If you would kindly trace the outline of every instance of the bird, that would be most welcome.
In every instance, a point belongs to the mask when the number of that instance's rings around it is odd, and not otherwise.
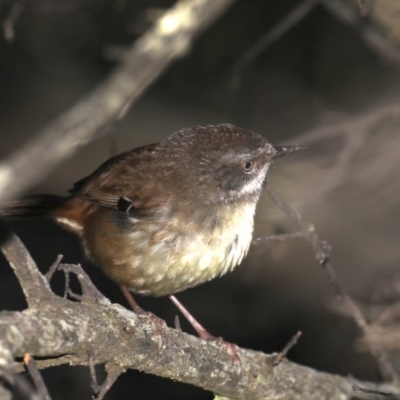
[[[151,296],[169,296],[211,280],[233,270],[245,257],[251,245],[256,207],[266,180],[268,169],[275,160],[303,149],[302,146],[274,146],[259,134],[227,123],[214,125],[196,126],[180,129],[159,143],[146,145],[114,156],[104,163],[91,174],[75,183],[67,196],[46,195],[32,195],[0,205],[0,217],[8,219],[35,217],[48,217],[80,238],[86,257],[101,269],[108,278],[120,285],[126,295],[131,292]],[[135,301],[132,307],[138,307]]]

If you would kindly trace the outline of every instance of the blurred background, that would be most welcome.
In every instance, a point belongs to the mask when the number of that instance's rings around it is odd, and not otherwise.
[[[65,194],[74,182],[90,173],[117,148],[118,152],[161,140],[178,129],[191,125],[230,122],[260,133],[274,143],[309,145],[309,150],[275,164],[269,176],[272,186],[315,227],[321,238],[329,242],[333,249],[332,262],[349,293],[359,302],[367,304],[388,296],[393,300],[398,294],[392,283],[399,269],[400,211],[400,72],[400,4],[390,0],[318,2],[284,36],[267,47],[262,45],[258,54],[246,63],[246,54],[301,2],[297,0],[238,0],[218,21],[199,37],[187,55],[172,66],[132,108],[123,120],[109,128],[109,135],[83,148],[75,156],[52,171],[32,192]],[[0,19],[3,29],[0,39],[0,157],[6,157],[54,118],[73,105],[106,77],[124,51],[172,1],[154,0],[3,0],[0,4]],[[248,258],[231,274],[180,294],[179,298],[210,332],[242,347],[268,352],[278,352],[299,329],[304,334],[288,356],[291,360],[323,371],[354,376],[361,379],[380,380],[379,372],[372,357],[356,349],[355,342],[360,335],[352,320],[334,311],[335,294],[307,243],[298,240],[252,247]],[[46,271],[60,252],[67,263],[82,263],[97,287],[114,302],[126,305],[120,290],[84,259],[78,240],[48,220],[12,222],[42,271]],[[213,395],[200,389],[129,370],[113,386],[105,399],[212,399]],[[59,367],[42,372],[54,400],[92,398],[88,368]],[[255,237],[294,232],[298,229],[272,202],[265,192],[258,208]],[[0,262],[0,310],[21,310],[26,306],[19,285],[2,256]],[[168,300],[137,297],[140,306],[164,318],[171,327],[177,311]],[[54,289],[62,294],[62,276],[54,281]],[[181,317],[183,330],[192,332]],[[104,377],[103,368],[98,366],[99,378]]]

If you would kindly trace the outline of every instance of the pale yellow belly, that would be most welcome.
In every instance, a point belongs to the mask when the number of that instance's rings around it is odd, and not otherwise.
[[[154,234],[152,244],[152,236],[138,228],[126,235],[124,241],[118,240],[113,241],[112,235],[96,236],[96,243],[88,243],[91,257],[111,279],[130,288],[134,292],[145,295],[161,296],[173,294],[208,281],[229,271],[239,264],[247,253],[252,239],[254,207],[248,207],[229,214],[212,232],[206,231],[188,226],[187,231],[178,234],[172,230],[166,230],[171,234],[164,234],[162,239],[154,245]],[[103,252],[97,251],[104,246],[114,249],[104,256]]]

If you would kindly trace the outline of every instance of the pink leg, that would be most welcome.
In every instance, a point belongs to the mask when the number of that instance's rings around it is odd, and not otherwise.
[[[134,298],[132,294],[126,286],[120,284],[120,288],[130,306],[135,313],[143,316],[153,324],[153,330],[157,336],[157,340],[159,345],[159,350],[162,346],[162,340],[161,331],[167,327],[166,322],[152,313],[144,310],[138,305]]]
[[[231,354],[234,359],[234,363],[238,366],[240,374],[241,370],[241,360],[239,354],[239,348],[235,344],[224,341],[222,338],[213,336],[199,323],[176,297],[170,294],[169,298],[180,311],[192,326],[195,330],[201,339],[208,341],[217,343],[223,347],[225,347],[229,354]]]
[[[127,287],[123,285],[119,285],[121,290],[123,294],[133,311],[139,314],[143,312],[145,311],[137,304],[131,293]]]

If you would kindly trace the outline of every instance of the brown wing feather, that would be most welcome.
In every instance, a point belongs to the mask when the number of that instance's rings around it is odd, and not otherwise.
[[[158,190],[148,186],[156,184],[154,180],[149,180],[148,175],[149,171],[152,167],[153,157],[153,152],[158,144],[151,144],[113,157],[104,163],[90,175],[77,182],[69,192],[74,196],[100,206],[128,212],[133,215],[146,215],[149,208],[154,206],[163,196],[159,196],[155,195]]]

